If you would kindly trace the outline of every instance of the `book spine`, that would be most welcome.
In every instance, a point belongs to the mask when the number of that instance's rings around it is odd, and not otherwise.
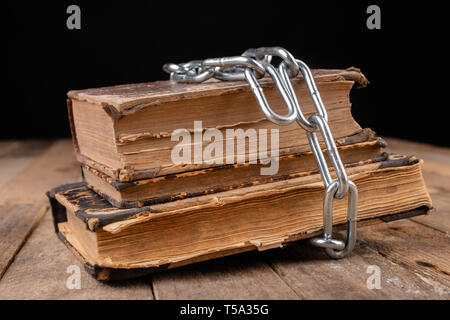
[[[68,114],[68,116],[70,128],[73,144],[75,152],[78,154],[80,153],[76,132],[74,121],[73,113],[72,100],[70,99],[66,99]]]

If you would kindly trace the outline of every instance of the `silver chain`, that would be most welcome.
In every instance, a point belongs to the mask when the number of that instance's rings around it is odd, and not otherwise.
[[[170,79],[177,82],[198,83],[205,81],[213,77],[220,80],[229,81],[246,80],[249,84],[264,115],[271,121],[279,125],[288,125],[295,121],[307,132],[307,136],[318,166],[325,188],[323,207],[323,215],[324,229],[322,237],[314,238],[310,241],[313,245],[324,248],[329,256],[333,258],[342,258],[352,251],[356,242],[356,228],[358,193],[356,185],[348,178],[328,124],[328,116],[311,72],[308,66],[302,61],[294,58],[292,54],[283,48],[279,47],[263,47],[256,49],[248,49],[240,56],[214,58],[203,60],[197,60],[179,64],[170,63],[163,66],[163,70],[170,74]],[[333,198],[342,199],[348,195],[347,218],[347,238],[345,243],[332,237],[333,217]],[[300,73],[302,74],[317,112],[307,119],[303,113],[291,83],[290,78],[296,77]],[[258,81],[267,73],[271,77],[285,104],[288,114],[284,116],[278,114],[270,107],[263,90]],[[321,132],[326,148],[328,157],[336,174],[336,180],[332,179],[325,157],[317,137],[317,131]],[[272,56],[279,56],[282,61],[277,68],[271,64]]]

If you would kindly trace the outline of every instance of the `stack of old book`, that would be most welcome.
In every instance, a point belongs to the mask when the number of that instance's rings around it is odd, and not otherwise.
[[[52,207],[57,234],[85,264],[87,270],[101,280],[124,278],[254,249],[262,250],[279,247],[288,242],[319,235],[323,227],[322,211],[324,187],[304,130],[295,123],[280,127],[265,119],[246,81],[224,82],[210,80],[200,84],[181,84],[168,81],[125,85],[68,92],[68,109],[75,151],[82,168],[83,182],[58,187],[48,192]],[[424,184],[421,172],[421,161],[411,156],[388,155],[382,150],[387,144],[369,129],[362,129],[352,117],[349,95],[354,83],[363,88],[368,81],[356,68],[345,70],[312,70],[329,116],[329,124],[350,179],[356,183],[359,192],[358,221],[386,221],[426,213],[431,207],[431,201]],[[306,116],[312,115],[314,109],[302,77],[297,77],[292,83]],[[260,82],[272,107],[283,115],[283,103],[271,80],[264,78]],[[333,222],[338,227],[347,221],[347,200],[335,200]]]

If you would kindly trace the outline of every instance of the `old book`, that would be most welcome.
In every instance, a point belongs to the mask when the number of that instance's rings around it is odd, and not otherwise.
[[[279,247],[288,242],[314,236],[320,233],[323,225],[322,215],[323,185],[319,174],[312,173],[300,177],[228,191],[143,207],[128,209],[118,209],[81,183],[58,187],[48,193],[53,213],[56,232],[61,239],[85,264],[87,270],[100,280],[109,280],[133,277],[157,270],[171,268],[191,263],[255,249],[262,250]],[[377,159],[347,168],[350,179],[356,183],[359,193],[358,220],[363,223],[392,220],[427,213],[431,206],[431,201],[425,187],[421,172],[421,162],[413,157],[391,156],[383,160]],[[339,227],[346,222],[346,200],[335,200],[334,205],[333,223]]]
[[[82,165],[83,175],[88,186],[116,207],[123,208],[129,208],[149,205],[198,196],[247,187],[255,185],[296,178],[311,172],[317,172],[317,164],[311,151],[307,151],[279,157],[277,174],[269,175],[260,175],[260,164],[252,165],[248,163],[242,164],[236,164],[166,175],[165,176],[125,182],[118,181],[87,165]],[[375,137],[373,132],[369,129],[365,129],[357,134],[336,140],[343,163],[349,166],[369,161],[374,158],[388,156],[383,154],[383,148],[387,145],[383,139]]]
[[[182,84],[169,81],[160,81],[149,83],[124,85],[102,88],[72,91],[68,93],[68,110],[75,150],[79,161],[115,180],[125,182],[208,168],[221,165],[218,161],[213,163],[199,162],[195,159],[195,147],[188,161],[181,163],[174,163],[171,158],[171,151],[179,142],[171,139],[174,130],[183,129],[196,137],[196,133],[202,134],[209,129],[218,129],[223,137],[216,142],[224,144],[233,138],[228,138],[227,133],[233,129],[241,129],[245,131],[251,128],[260,133],[265,130],[269,132],[279,130],[279,155],[284,156],[309,151],[309,147],[305,131],[295,123],[281,127],[267,120],[262,113],[246,81],[234,82],[225,82],[212,79],[200,84]],[[314,70],[313,74],[329,115],[329,123],[335,139],[346,137],[361,132],[361,127],[352,119],[349,92],[355,82],[362,86],[367,85],[367,80],[355,67],[347,70]],[[302,77],[298,77],[293,80],[293,85],[305,115],[309,116],[315,111]],[[281,114],[286,114],[279,94],[270,79],[265,78],[260,81],[269,102],[275,111]],[[197,145],[201,151],[209,142],[201,138]],[[246,160],[255,154],[246,148],[244,156]],[[220,155],[220,161],[227,163],[224,155]],[[240,151],[236,150],[236,157]]]

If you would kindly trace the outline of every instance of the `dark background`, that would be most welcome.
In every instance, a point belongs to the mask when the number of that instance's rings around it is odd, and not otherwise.
[[[168,75],[160,69],[165,62],[180,62],[211,57],[240,55],[246,48],[264,46],[282,46],[304,61],[312,68],[336,68],[359,67],[372,83],[366,89],[352,91],[353,115],[362,126],[373,128],[378,134],[449,146],[448,122],[446,113],[447,103],[442,97],[447,91],[446,82],[438,78],[447,70],[447,50],[442,47],[448,40],[445,11],[440,5],[429,2],[333,1],[276,1],[268,3],[260,1],[210,1],[205,3],[165,1],[161,2],[147,1],[97,2],[63,1],[42,3],[13,1],[2,5],[2,51],[8,53],[3,59],[2,78],[7,82],[3,86],[1,139],[70,137],[65,101],[67,90],[167,79]],[[68,30],[66,26],[66,9],[72,3],[81,7],[81,30]],[[369,30],[366,26],[366,9],[372,3],[381,7],[381,30]]]

